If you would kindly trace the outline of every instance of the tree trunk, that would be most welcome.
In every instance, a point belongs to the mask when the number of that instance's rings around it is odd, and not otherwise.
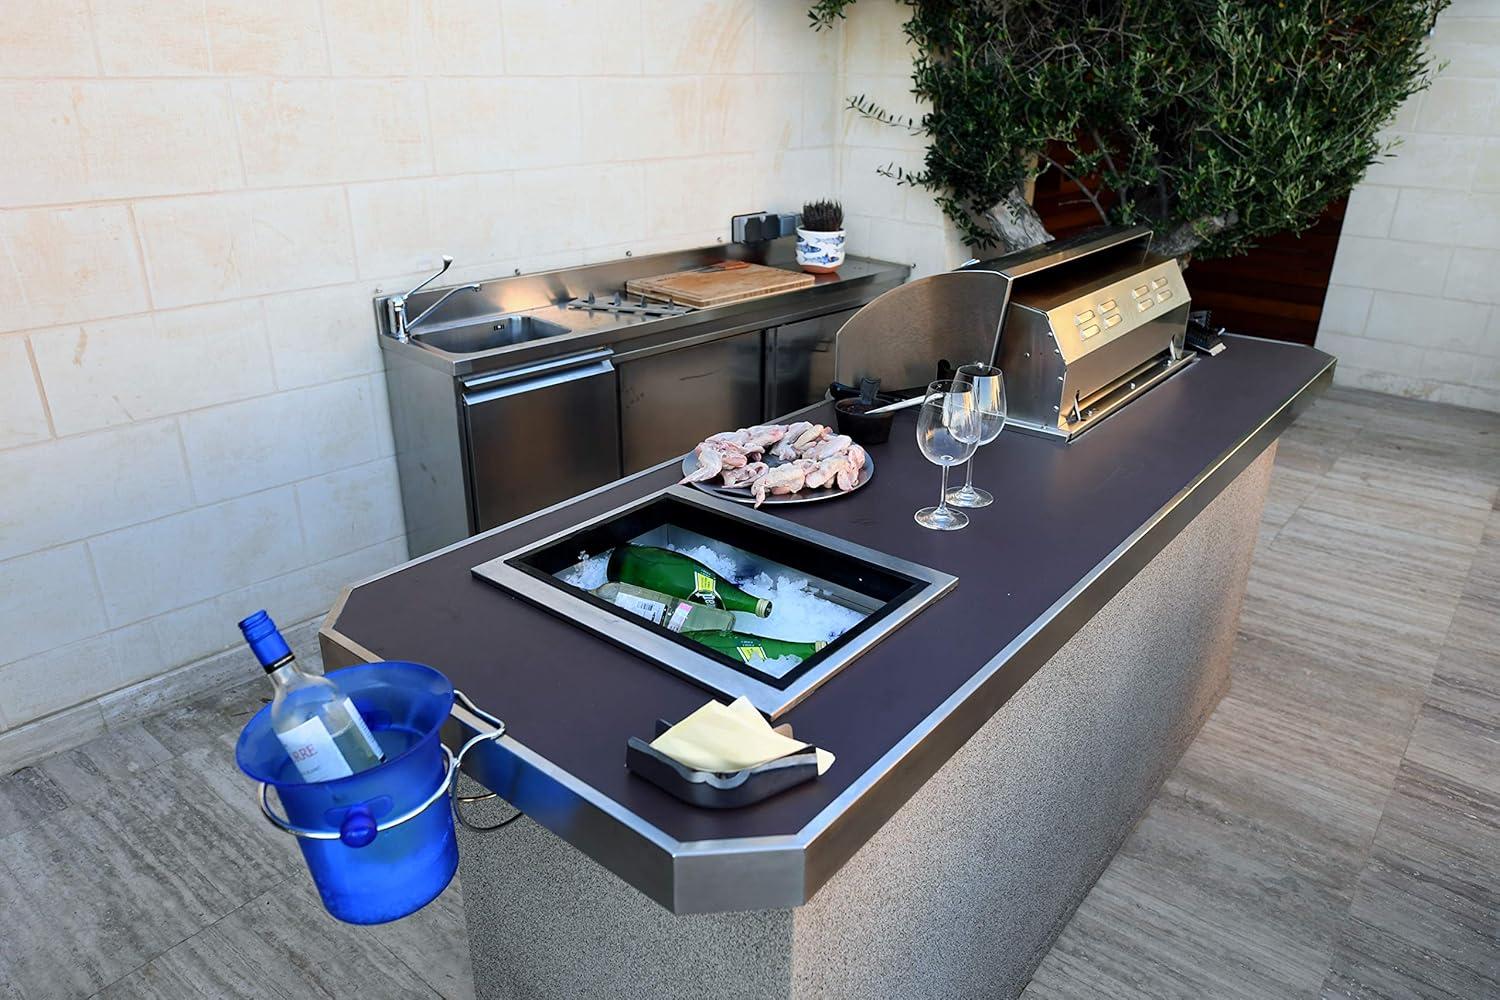
[[[1033,206],[1028,202],[1020,186],[1016,186],[1002,199],[984,213],[984,217],[995,234],[1003,249],[1007,253],[1030,248],[1053,240]]]
[[[1185,257],[1208,237],[1224,231],[1236,225],[1239,221],[1237,213],[1231,211],[1223,215],[1200,218],[1191,223],[1184,223],[1178,226],[1160,240],[1152,248],[1156,253],[1170,257]]]

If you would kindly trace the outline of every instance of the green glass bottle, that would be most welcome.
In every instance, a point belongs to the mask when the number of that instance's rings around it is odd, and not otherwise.
[[[771,613],[771,601],[748,594],[699,562],[679,553],[653,546],[621,545],[615,548],[608,563],[607,576],[613,581],[631,584],[717,608],[750,613],[764,618]]]
[[[698,642],[726,655],[738,658],[747,664],[753,665],[758,661],[789,656],[805,659],[826,646],[826,642],[801,642],[758,636],[726,630],[716,631],[683,631],[683,636]]]
[[[735,615],[727,610],[709,607],[628,583],[609,582],[593,590],[594,595],[605,601],[675,632],[733,629],[735,622]]]

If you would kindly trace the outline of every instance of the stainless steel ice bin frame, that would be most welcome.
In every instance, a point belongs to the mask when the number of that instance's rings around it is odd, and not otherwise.
[[[676,485],[577,524],[538,541],[472,567],[474,574],[499,586],[649,660],[729,698],[747,697],[757,709],[775,719],[955,585],[958,578],[863,546],[857,545],[745,506],[713,498],[697,490]],[[783,686],[761,680],[656,629],[583,598],[572,588],[517,567],[519,560],[598,525],[654,503],[665,497],[700,508],[744,525],[826,549],[833,554],[910,580],[912,589],[888,604],[881,604],[853,590],[833,585],[825,595],[834,601],[872,613],[870,617],[809,661],[810,667]]]

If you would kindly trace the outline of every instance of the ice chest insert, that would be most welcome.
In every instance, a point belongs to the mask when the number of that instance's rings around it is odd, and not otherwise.
[[[438,738],[454,702],[454,686],[438,671],[415,663],[383,662],[345,668],[332,675],[360,712],[386,755],[386,761],[360,773],[322,782],[303,782],[272,728],[269,705],[261,709],[242,730],[236,749],[237,764],[246,775],[262,783],[261,806],[274,824],[295,835],[327,911],[336,918],[354,924],[384,923],[410,914],[441,894],[456,872],[457,854],[453,816],[446,794],[453,779],[453,756]],[[266,799],[267,786],[276,790],[282,812],[279,816]]]

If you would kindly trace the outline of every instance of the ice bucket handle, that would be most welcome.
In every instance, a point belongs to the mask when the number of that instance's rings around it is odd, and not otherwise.
[[[471,712],[495,726],[491,731],[476,734],[464,744],[456,755],[445,745],[441,745],[447,762],[443,780],[424,801],[399,815],[371,826],[368,811],[358,806],[351,807],[344,821],[337,830],[314,829],[294,824],[273,810],[268,799],[269,785],[264,782],[258,783],[258,802],[262,813],[273,826],[296,837],[324,841],[341,840],[350,847],[363,847],[373,841],[378,834],[403,824],[417,817],[453,790],[453,809],[460,820],[472,827],[461,813],[458,803],[476,801],[493,797],[495,793],[473,796],[458,796],[457,791],[457,776],[465,756],[471,748],[482,742],[499,739],[507,729],[502,720],[479,708],[460,690],[454,693]],[[482,830],[497,829],[516,819],[517,814],[489,827],[475,828]]]

